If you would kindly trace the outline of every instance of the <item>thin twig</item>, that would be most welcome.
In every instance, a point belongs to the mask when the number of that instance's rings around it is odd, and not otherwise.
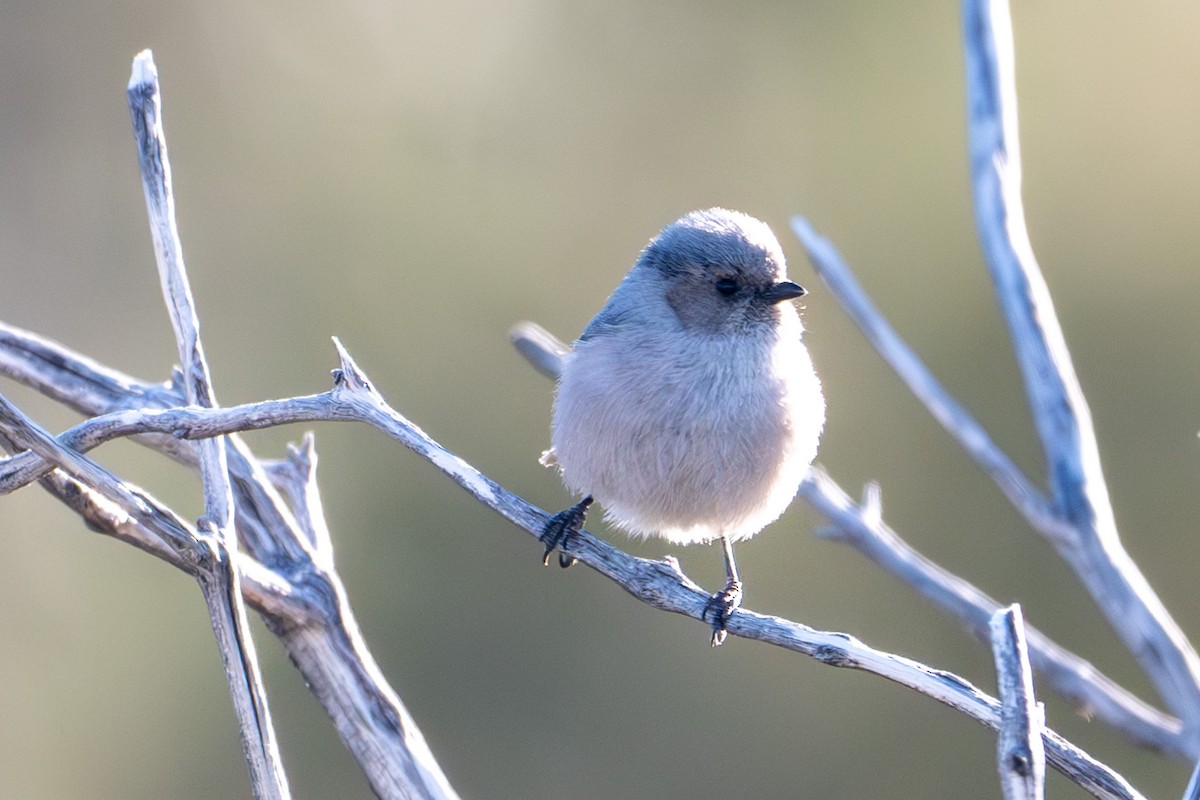
[[[224,440],[218,437],[202,442],[199,451],[206,515],[197,523],[197,532],[212,552],[196,576],[208,608],[230,688],[255,798],[262,800],[283,800],[291,796],[269,712],[268,702],[240,588],[233,500]],[[170,166],[163,124],[158,76],[149,49],[135,57],[127,94],[132,117],[151,232],[162,289],[179,348],[187,402],[209,409],[217,405],[199,335],[199,322],[187,277],[175,218]]]
[[[1044,724],[1044,709],[1035,699],[1020,606],[1015,604],[996,612],[990,622],[992,645],[998,680],[998,693],[1002,706],[1002,719],[997,749],[998,766],[1005,800],[1041,800],[1044,796],[1045,770],[1045,754],[1040,732]]]
[[[1045,496],[995,443],[985,429],[937,380],[917,355],[897,333],[870,299],[833,243],[821,235],[803,217],[792,217],[791,224],[793,231],[805,248],[811,263],[833,296],[860,329],[866,339],[903,381],[914,395],[995,483],[1014,507],[1033,528],[1052,541],[1066,542],[1073,539],[1074,533],[1055,511]]]
[[[297,526],[306,536],[318,565],[325,570],[333,571],[334,553],[332,539],[324,513],[324,508],[316,478],[318,459],[313,433],[306,432],[300,446],[289,445],[287,458],[273,465],[274,469],[266,469],[267,474],[273,485],[287,497],[289,504],[295,515]]]
[[[1190,737],[1200,735],[1200,658],[1120,542],[1090,414],[1080,386],[1044,278],[1033,255],[1023,211],[1012,27],[1007,0],[963,0],[970,160],[976,222],[981,244],[1023,377],[1035,424],[1044,449],[1056,512],[1076,530],[1071,540],[1051,539],[1059,553],[1075,571],[1130,652],[1134,655],[1166,704],[1180,717]]]
[[[121,481],[137,498],[139,507],[153,510],[152,518],[130,514],[122,505],[107,498],[98,490],[58,469],[50,469],[37,481],[53,496],[81,517],[91,529],[110,535],[146,552],[191,575],[195,571],[190,547],[180,550],[167,544],[168,539],[178,535],[195,538],[194,528],[144,490]],[[294,591],[289,581],[252,558],[242,557],[238,562],[244,596],[249,604],[265,616],[299,626],[312,621],[312,606],[306,602],[303,592]],[[0,449],[19,450],[15,442],[2,431],[11,430],[13,415],[0,394]],[[68,453],[72,449],[62,445],[61,436],[56,444]],[[21,450],[22,455],[31,454],[29,450]]]
[[[190,406],[165,409],[123,410],[91,418],[69,429],[59,436],[60,444],[78,452],[86,452],[107,441],[141,434],[160,433],[183,439],[202,441],[231,433],[277,426],[290,423],[325,419],[330,410],[326,394],[216,408]],[[0,494],[9,493],[41,477],[54,467],[34,453],[22,452],[0,460]]]
[[[868,489],[867,498],[861,505],[852,500],[821,467],[813,466],[797,493],[832,524],[818,535],[850,545],[886,571],[901,579],[936,606],[960,619],[980,641],[990,641],[990,618],[1001,608],[1000,604],[960,577],[946,571],[915,550],[883,521],[877,490]],[[1180,721],[1155,709],[1100,672],[1094,665],[1065,649],[1034,628],[1025,626],[1031,664],[1055,689],[1089,717],[1094,716],[1121,731],[1140,744],[1171,754],[1193,756],[1194,743],[1183,736]]]
[[[142,548],[157,553],[167,549],[173,553],[175,562],[191,574],[195,574],[198,564],[206,557],[203,548],[197,546],[191,529],[181,518],[148,500],[146,495],[136,487],[121,480],[88,458],[59,444],[56,438],[23,413],[4,396],[0,394],[0,432],[17,447],[27,448],[48,463],[76,478],[82,483],[99,491],[106,501],[119,507],[126,516],[140,523],[157,537],[157,541]]]

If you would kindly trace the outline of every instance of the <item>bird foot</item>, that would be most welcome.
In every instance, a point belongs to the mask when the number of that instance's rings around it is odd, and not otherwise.
[[[733,612],[740,607],[743,594],[741,582],[735,579],[730,579],[726,584],[723,590],[711,596],[706,603],[701,616],[701,621],[707,621],[711,615],[712,635],[710,641],[711,646],[715,647],[723,644],[727,637],[726,624]]]
[[[586,496],[578,503],[550,517],[543,529],[540,539],[544,544],[543,565],[548,565],[551,553],[559,549],[559,563],[562,568],[568,568],[577,563],[577,559],[565,552],[569,538],[574,534],[580,531],[585,521],[587,510],[594,500],[591,496]]]

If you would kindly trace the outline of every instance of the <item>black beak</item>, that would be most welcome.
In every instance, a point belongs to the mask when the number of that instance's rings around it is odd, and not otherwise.
[[[765,291],[763,294],[764,299],[771,303],[777,303],[798,298],[808,293],[802,286],[790,281],[784,281],[775,284]]]

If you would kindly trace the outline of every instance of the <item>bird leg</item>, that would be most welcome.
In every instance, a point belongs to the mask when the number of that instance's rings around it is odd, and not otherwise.
[[[555,514],[547,521],[539,538],[545,545],[543,564],[548,566],[550,555],[556,548],[560,548],[559,559],[560,568],[568,568],[576,563],[577,559],[565,552],[567,543],[570,536],[580,531],[585,520],[588,507],[592,504],[593,498],[589,495],[571,507]]]
[[[701,620],[706,621],[711,614],[712,634],[710,642],[713,647],[721,645],[727,637],[726,623],[736,609],[740,607],[743,594],[742,587],[733,554],[731,543],[727,537],[721,536],[727,580],[723,590],[711,596],[702,611]]]

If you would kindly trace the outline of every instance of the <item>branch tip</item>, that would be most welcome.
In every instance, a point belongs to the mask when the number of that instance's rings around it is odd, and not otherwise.
[[[144,85],[157,85],[158,75],[151,50],[147,48],[138,53],[133,59],[131,77],[127,88],[132,90]]]
[[[317,459],[317,454],[315,448],[315,434],[311,431],[306,431],[303,435],[301,442],[297,443],[287,443],[287,460],[294,466],[297,471],[307,475],[312,471]]]
[[[342,344],[339,337],[331,337],[338,355],[340,364],[338,368],[331,371],[334,381],[335,388],[345,388],[353,390],[361,390],[374,395],[375,391],[370,381],[358,366]]]
[[[520,354],[540,373],[553,380],[557,380],[561,373],[565,358],[570,352],[570,346],[536,323],[529,321],[523,321],[515,324],[509,331],[509,340]]]

